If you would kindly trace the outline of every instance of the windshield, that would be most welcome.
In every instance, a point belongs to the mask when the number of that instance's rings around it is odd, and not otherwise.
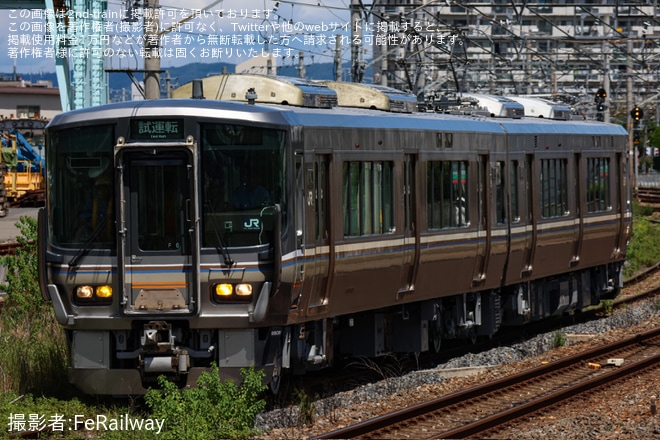
[[[284,131],[279,130],[230,124],[209,124],[202,127],[201,154],[203,223],[202,242],[203,247],[244,246],[264,244],[269,242],[271,238],[266,232],[274,214],[274,204],[285,205],[283,186],[285,172]]]
[[[50,227],[50,235],[54,245],[67,248],[113,248],[115,241],[114,217],[113,146],[113,128],[110,124],[101,126],[85,127],[50,132],[48,136],[47,155]]]

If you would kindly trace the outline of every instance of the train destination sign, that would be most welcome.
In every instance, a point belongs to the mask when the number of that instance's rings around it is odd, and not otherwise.
[[[131,121],[131,138],[138,140],[165,140],[184,139],[184,124],[182,119],[149,119],[147,120],[135,119]]]

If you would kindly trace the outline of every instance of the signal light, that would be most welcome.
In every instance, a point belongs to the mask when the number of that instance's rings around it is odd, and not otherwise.
[[[638,122],[643,119],[643,111],[639,106],[636,106],[631,110],[630,114],[633,120],[637,122]]]
[[[601,104],[606,99],[607,95],[606,91],[603,88],[599,88],[596,93],[595,96],[595,101],[597,104]]]

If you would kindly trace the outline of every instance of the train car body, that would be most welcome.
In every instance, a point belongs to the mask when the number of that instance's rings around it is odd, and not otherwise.
[[[442,339],[490,336],[500,328],[584,308],[616,293],[631,231],[630,194],[625,129],[597,122],[469,117],[429,113],[399,114],[363,109],[316,109],[203,100],[176,99],[114,104],[60,114],[47,127],[48,206],[39,215],[39,266],[43,297],[52,302],[58,322],[66,329],[70,346],[69,379],[84,392],[99,394],[141,394],[162,374],[189,386],[214,362],[226,377],[237,377],[241,367],[263,367],[273,390],[277,390],[283,372],[302,373],[331,365],[340,357],[422,352],[440,348]]]

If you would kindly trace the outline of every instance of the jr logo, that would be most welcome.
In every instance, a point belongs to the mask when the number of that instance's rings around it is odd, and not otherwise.
[[[260,228],[260,219],[258,218],[252,218],[244,220],[243,226],[245,230],[259,230]]]

